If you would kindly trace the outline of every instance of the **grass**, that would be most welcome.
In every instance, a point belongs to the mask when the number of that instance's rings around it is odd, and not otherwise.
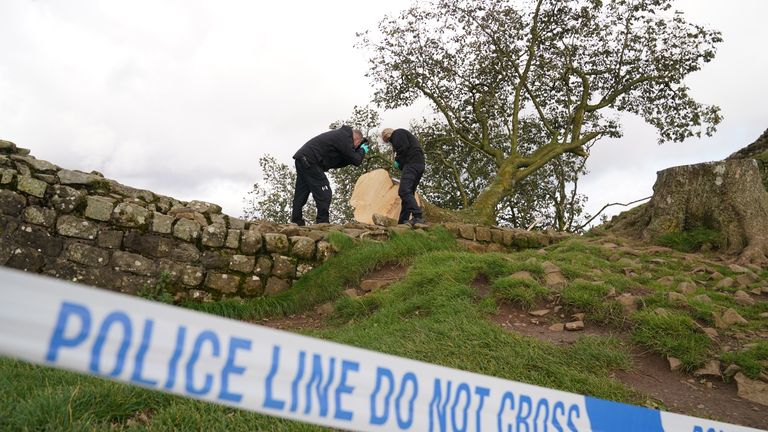
[[[711,325],[713,313],[732,306],[752,322],[736,329],[764,329],[767,323],[758,315],[768,310],[768,302],[747,306],[736,305],[730,296],[710,289],[717,281],[698,281],[706,285],[696,291],[710,295],[712,302],[696,302],[690,294],[686,303],[672,304],[667,296],[697,263],[674,258],[674,253],[639,257],[618,249],[608,250],[580,238],[545,248],[546,253],[531,250],[512,253],[473,254],[465,252],[447,232],[438,230],[425,233],[412,232],[394,236],[388,243],[358,242],[336,233],[329,239],[340,252],[276,297],[184,305],[193,309],[242,320],[255,320],[306,311],[322,303],[333,302],[334,310],[324,328],[305,332],[313,336],[440,365],[622,402],[641,403],[645,400],[609,377],[612,371],[632,366],[626,347],[616,338],[587,336],[568,346],[559,346],[506,331],[489,319],[501,302],[514,303],[526,309],[556,297],[568,309],[586,313],[586,319],[629,329],[633,341],[659,354],[679,358],[688,372],[697,369],[717,351],[699,325]],[[60,371],[0,358],[0,430],[228,430],[323,430],[318,428]],[[356,299],[341,295],[345,289],[358,284],[365,274],[390,262],[411,265],[405,277],[384,289]],[[723,362],[738,364],[750,377],[765,371],[768,343],[761,342],[747,350],[722,354]],[[545,260],[559,267],[570,283],[558,292],[542,286]],[[610,292],[643,294],[640,310],[627,316],[610,296]],[[668,287],[656,281],[663,276],[673,276],[676,283]],[[521,270],[529,272],[533,278],[510,277]],[[472,287],[479,280],[486,284],[486,293]],[[623,271],[630,263],[637,275],[629,276]],[[726,276],[730,275],[728,268],[717,267]],[[664,308],[665,313],[656,313],[655,308]],[[150,419],[146,425],[141,414]],[[149,294],[163,293],[161,288]]]
[[[719,249],[723,243],[723,235],[719,231],[705,228],[697,228],[680,232],[669,233],[661,235],[657,240],[658,244],[683,252],[695,252],[703,249],[701,248]]]
[[[745,375],[756,380],[760,374],[768,370],[768,342],[764,341],[758,341],[753,346],[743,351],[732,352],[728,352],[721,355],[721,360],[728,363],[732,363],[740,366]]]

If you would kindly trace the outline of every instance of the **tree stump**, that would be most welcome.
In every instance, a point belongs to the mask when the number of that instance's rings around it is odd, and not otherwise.
[[[713,229],[722,233],[724,242],[722,247],[726,253],[738,255],[738,260],[745,263],[764,264],[768,261],[768,193],[763,185],[757,162],[751,159],[738,159],[674,167],[658,172],[651,202],[629,212],[610,229],[654,242],[662,234],[681,232],[697,228]]]

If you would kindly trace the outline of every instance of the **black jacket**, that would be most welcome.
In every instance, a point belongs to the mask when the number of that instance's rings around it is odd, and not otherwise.
[[[348,126],[341,126],[343,127],[323,133],[311,139],[300,148],[292,158],[297,159],[306,156],[310,163],[319,165],[324,171],[337,168],[341,168],[351,164],[358,166],[362,163],[364,156],[364,151],[360,148],[355,149],[353,139],[352,128]]]
[[[425,162],[423,151],[417,139],[412,133],[405,129],[397,129],[393,131],[389,141],[395,152],[395,159],[399,164],[402,167],[408,164],[424,164]]]

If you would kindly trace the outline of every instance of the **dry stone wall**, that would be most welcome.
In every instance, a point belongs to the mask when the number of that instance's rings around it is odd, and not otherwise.
[[[352,237],[381,241],[388,239],[392,232],[411,230],[406,226],[380,226],[354,223],[341,226],[324,224],[307,227],[274,224],[262,221],[247,221],[222,214],[220,206],[202,201],[184,202],[148,191],[125,186],[96,172],[85,173],[61,168],[54,164],[30,156],[30,151],[0,139],[0,265],[133,294],[156,285],[163,276],[177,299],[186,298],[204,300],[271,295],[287,289],[296,280],[334,254],[333,246],[327,241],[330,231],[339,231]],[[539,233],[460,224],[449,224],[445,227],[475,252],[502,251],[508,248],[541,247],[564,237],[553,233]]]

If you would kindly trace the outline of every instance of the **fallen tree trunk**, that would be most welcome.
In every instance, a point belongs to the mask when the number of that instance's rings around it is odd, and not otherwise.
[[[722,235],[722,250],[727,253],[737,255],[740,262],[762,264],[768,263],[768,193],[763,185],[756,161],[752,158],[674,167],[660,171],[653,189],[654,195],[649,203],[631,211],[611,225],[609,229],[653,242],[665,234],[684,232],[699,228],[718,230]]]

